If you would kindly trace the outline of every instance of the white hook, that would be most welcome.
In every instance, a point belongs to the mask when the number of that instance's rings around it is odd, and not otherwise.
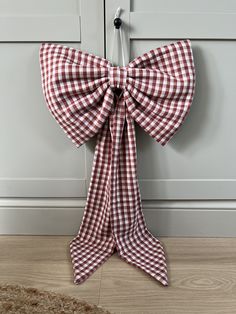
[[[122,8],[118,7],[116,12],[115,15],[114,19],[117,18],[119,18],[121,13],[121,9]]]

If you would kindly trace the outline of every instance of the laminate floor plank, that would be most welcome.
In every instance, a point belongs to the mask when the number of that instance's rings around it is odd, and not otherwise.
[[[0,236],[0,282],[4,283],[21,284],[27,286],[43,289],[66,294],[78,298],[86,300],[94,304],[98,304],[99,300],[101,277],[101,268],[96,271],[87,281],[80,285],[73,284],[73,271],[69,251],[69,241],[73,238],[66,236]]]
[[[166,238],[161,240],[165,247],[167,253],[170,282],[168,287],[164,287],[145,273],[121,260],[117,255],[113,255],[107,263],[102,266],[102,278],[100,298],[100,305],[104,306],[115,313],[158,314],[231,314],[236,313],[236,239],[232,238]]]
[[[74,285],[73,280],[73,274],[69,250],[69,241],[73,238],[68,236],[0,236],[0,283],[16,283],[24,285],[67,294],[100,305],[117,314],[232,314],[236,313],[236,238],[160,238],[166,250],[170,282],[168,287],[163,286],[141,270],[122,261],[116,253],[94,273],[87,281],[80,285]]]

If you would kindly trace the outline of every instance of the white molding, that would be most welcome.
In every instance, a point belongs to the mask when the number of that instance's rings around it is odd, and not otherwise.
[[[81,49],[90,53],[104,57],[104,0],[80,0],[80,12],[81,18],[80,16],[81,24]]]
[[[71,198],[0,198],[0,208],[6,208],[10,207],[19,208],[41,208],[45,209],[52,208],[75,208],[84,207],[85,205],[86,200],[82,198],[81,199]]]
[[[5,178],[1,177],[0,180],[0,197],[7,198],[20,197],[18,198],[26,197],[24,198],[33,197],[75,197],[75,195],[79,197],[86,197],[87,191],[86,187],[87,183],[85,178],[35,178]]]
[[[196,209],[200,210],[209,209],[214,209],[212,210],[221,209],[236,209],[236,200],[169,200],[165,201],[161,200],[143,200],[142,202],[143,208],[151,209],[155,210],[156,209],[189,209],[187,210]],[[86,204],[86,198],[24,198],[0,198],[0,208],[4,207],[5,208],[9,207],[22,208],[45,208],[43,209],[52,208],[83,208]]]
[[[62,15],[48,16],[44,15],[38,16],[39,15],[31,16],[0,16],[0,42],[40,42],[44,41],[65,42],[80,42],[81,38],[80,33],[80,16],[76,15]]]
[[[153,39],[181,38],[204,39],[236,39],[235,23],[236,13],[201,13],[203,12],[196,13],[162,12],[160,13],[147,11],[145,12],[130,12],[130,23],[132,27],[130,31],[130,38],[133,39]],[[174,25],[178,25],[178,27],[174,27]]]
[[[175,209],[183,209],[192,210],[196,209],[201,210],[210,209],[214,210],[221,209],[235,209],[236,211],[236,201],[232,200],[180,200],[162,201],[152,200],[154,201],[143,200],[142,203],[144,208],[152,209],[157,210],[155,209],[161,210],[170,209],[174,210]]]
[[[235,199],[236,183],[236,179],[154,179],[140,179],[139,182],[142,198],[145,200],[170,200],[174,199],[179,200],[196,200],[200,199],[205,200],[217,200],[215,199],[231,200]],[[88,159],[85,166],[87,178],[0,178],[0,197],[56,197],[77,198],[86,197],[90,182],[91,164],[94,154],[90,146],[87,145],[86,150],[86,160]]]
[[[175,199],[182,200],[180,199],[196,200],[200,199],[205,200],[212,200],[221,199],[225,200],[230,199],[232,200],[236,198],[236,179],[156,179],[152,180],[148,179],[147,180],[141,179],[139,181],[141,193],[143,199],[159,199],[168,200]]]
[[[216,237],[232,237],[236,236],[236,230],[235,226],[236,216],[236,201],[201,201],[197,200],[187,201],[182,200],[164,201],[156,201],[143,201],[143,212],[149,229],[155,236],[193,236]],[[42,235],[74,235],[78,232],[87,199],[61,198],[2,198],[0,201],[0,234],[19,234]]]

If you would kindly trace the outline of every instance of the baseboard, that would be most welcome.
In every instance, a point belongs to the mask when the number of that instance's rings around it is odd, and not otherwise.
[[[201,201],[197,200],[185,201],[147,201],[143,200],[143,210],[148,228],[156,236],[175,236],[208,237],[236,237],[236,231],[235,224],[236,218],[236,201],[218,200],[220,201]],[[0,234],[43,235],[73,235],[77,234],[82,218],[86,200],[84,199],[63,199],[59,198],[55,199],[45,198],[31,199],[14,198],[10,199],[0,199]]]

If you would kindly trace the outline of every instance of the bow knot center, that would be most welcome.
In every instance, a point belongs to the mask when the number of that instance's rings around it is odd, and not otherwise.
[[[111,88],[117,88],[124,89],[126,85],[127,73],[127,68],[125,67],[110,67],[109,70],[109,80]]]

